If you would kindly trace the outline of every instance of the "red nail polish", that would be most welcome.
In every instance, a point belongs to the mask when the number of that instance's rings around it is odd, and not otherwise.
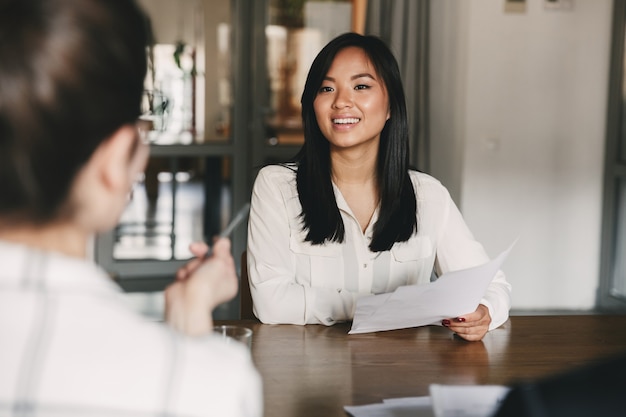
[[[465,322],[466,320],[465,318],[461,317],[456,319],[460,322]]]
[[[446,319],[442,320],[442,325],[446,327],[447,327],[451,324],[450,320]]]

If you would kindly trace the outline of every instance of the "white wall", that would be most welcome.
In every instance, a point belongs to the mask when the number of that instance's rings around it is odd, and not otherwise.
[[[545,10],[542,0],[527,0],[527,12],[519,14],[504,13],[504,0],[439,0],[432,3],[432,26],[431,107],[432,173],[450,187],[471,229],[493,257],[519,236],[519,241],[503,267],[513,287],[513,309],[588,309],[594,307],[599,271],[602,183],[612,4],[611,0],[577,0],[571,10]]]

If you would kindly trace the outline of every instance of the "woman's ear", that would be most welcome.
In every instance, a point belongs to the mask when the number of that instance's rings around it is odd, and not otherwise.
[[[149,147],[140,141],[136,127],[132,124],[123,125],[99,145],[76,178],[72,191],[71,201],[77,212],[76,221],[84,228],[90,232],[107,230],[115,225],[127,204],[131,189],[139,174],[143,171],[149,155]]]
[[[137,129],[134,125],[128,124],[122,126],[116,131],[104,142],[100,146],[95,155],[99,160],[100,172],[101,178],[103,185],[113,191],[119,191],[127,193],[139,174],[143,171],[147,162],[149,152],[147,146],[142,143],[139,138]]]

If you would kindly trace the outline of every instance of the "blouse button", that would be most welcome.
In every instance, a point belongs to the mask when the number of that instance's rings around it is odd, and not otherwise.
[[[363,266],[363,268],[367,268],[368,264],[366,263],[364,263]]]

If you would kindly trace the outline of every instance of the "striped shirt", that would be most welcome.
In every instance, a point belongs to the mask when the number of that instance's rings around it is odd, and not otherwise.
[[[170,330],[161,323],[149,322],[126,305],[120,290],[99,267],[89,262],[0,241],[0,416],[160,416],[219,416],[256,417],[262,415],[262,395],[260,378],[245,347],[229,345],[215,337],[189,338]]]

